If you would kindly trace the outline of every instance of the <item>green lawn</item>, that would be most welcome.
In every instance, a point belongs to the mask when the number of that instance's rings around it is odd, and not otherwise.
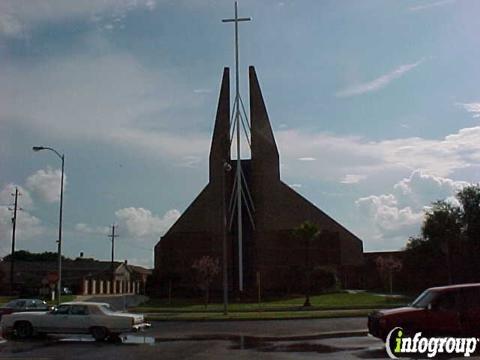
[[[0,296],[0,306],[1,306],[7,303],[11,300],[18,298],[20,297],[16,296],[18,297],[12,296]],[[62,302],[66,302],[75,300],[76,296],[77,295],[62,295],[62,299],[61,297]],[[48,301],[46,302],[50,305],[56,305],[56,301]],[[30,296],[32,297],[27,297],[30,298],[38,298],[40,297]]]
[[[61,298],[61,302],[67,302],[74,301],[76,299],[76,295],[62,295]],[[51,300],[47,300],[48,305],[53,306],[53,305],[57,305],[57,301],[56,300],[52,301]]]
[[[304,297],[300,296],[283,299],[277,299],[261,302],[263,303],[241,303],[233,302],[229,304],[229,311],[234,312],[285,312],[300,311],[303,313],[324,310],[351,310],[395,307],[404,305],[411,300],[408,298],[389,297],[365,292],[353,293],[341,292],[311,296],[311,301],[312,307],[303,309]],[[209,304],[207,309],[202,303],[202,299],[177,299],[173,300],[171,306],[166,299],[153,298],[144,304],[131,310],[147,313],[164,313],[173,315],[176,313],[180,314],[185,313],[198,313],[223,312],[223,304],[218,302]]]
[[[0,296],[0,306],[1,306],[9,302],[10,300],[15,299],[15,297],[9,296]]]

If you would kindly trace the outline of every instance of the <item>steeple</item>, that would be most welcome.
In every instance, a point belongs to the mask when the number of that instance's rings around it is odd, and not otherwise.
[[[230,161],[230,91],[229,68],[225,66],[223,73],[219,98],[218,103],[215,123],[210,152],[209,163],[210,161],[209,167],[210,181],[223,176],[223,161]]]
[[[279,168],[279,154],[261,91],[257,76],[254,67],[250,65],[249,70],[250,104],[251,134],[251,152],[252,166],[255,172],[261,173],[268,177],[272,176],[277,179],[280,179]]]

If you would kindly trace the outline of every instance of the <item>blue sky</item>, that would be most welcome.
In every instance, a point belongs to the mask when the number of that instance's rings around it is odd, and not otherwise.
[[[64,250],[67,256],[77,256],[82,250],[86,255],[108,260],[110,244],[106,236],[109,224],[118,223],[117,258],[151,267],[154,245],[207,182],[207,160],[222,68],[233,65],[233,26],[220,21],[233,15],[233,2],[206,0],[178,1],[156,0],[96,0],[81,2],[6,0],[0,2],[0,257],[9,253],[11,228],[9,206],[13,187],[18,185],[23,193],[18,221],[17,248],[35,251],[54,251],[58,213],[59,161],[52,152],[32,153],[32,145],[48,145],[66,154]],[[255,64],[280,151],[282,179],[364,240],[365,250],[389,250],[403,248],[408,237],[419,233],[424,210],[433,200],[450,198],[467,183],[477,183],[480,175],[480,91],[478,87],[480,48],[478,39],[480,2],[472,0],[257,1],[245,0],[239,2],[240,15],[253,17],[253,21],[241,24],[241,86],[244,100],[248,100],[246,66]]]

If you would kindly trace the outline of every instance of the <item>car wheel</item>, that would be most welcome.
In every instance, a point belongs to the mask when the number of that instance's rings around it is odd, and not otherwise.
[[[92,327],[90,331],[93,338],[97,341],[103,341],[107,338],[108,334],[108,330],[106,328],[102,327]]]
[[[108,337],[108,341],[112,343],[121,343],[122,341],[119,334],[117,333],[110,333]]]
[[[22,321],[15,323],[14,327],[15,335],[17,338],[22,339],[26,339],[30,338],[33,334],[33,328],[31,324],[27,321]]]

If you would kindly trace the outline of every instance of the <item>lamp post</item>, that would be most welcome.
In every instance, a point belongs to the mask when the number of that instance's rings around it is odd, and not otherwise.
[[[232,170],[231,166],[225,159],[223,162],[222,187],[222,230],[223,242],[222,246],[223,254],[223,297],[224,315],[228,315],[228,280],[227,257],[227,244],[226,233],[227,221],[225,199],[225,181],[226,173]]]
[[[61,160],[62,165],[61,168],[61,178],[60,199],[59,216],[58,239],[57,244],[58,242],[58,270],[57,293],[57,304],[60,304],[61,296],[61,284],[62,276],[61,278],[62,270],[62,225],[63,203],[63,198],[64,176],[64,162],[65,156],[54,149],[50,147],[39,146],[35,146],[31,149],[36,152],[43,150],[49,150],[55,153]]]

